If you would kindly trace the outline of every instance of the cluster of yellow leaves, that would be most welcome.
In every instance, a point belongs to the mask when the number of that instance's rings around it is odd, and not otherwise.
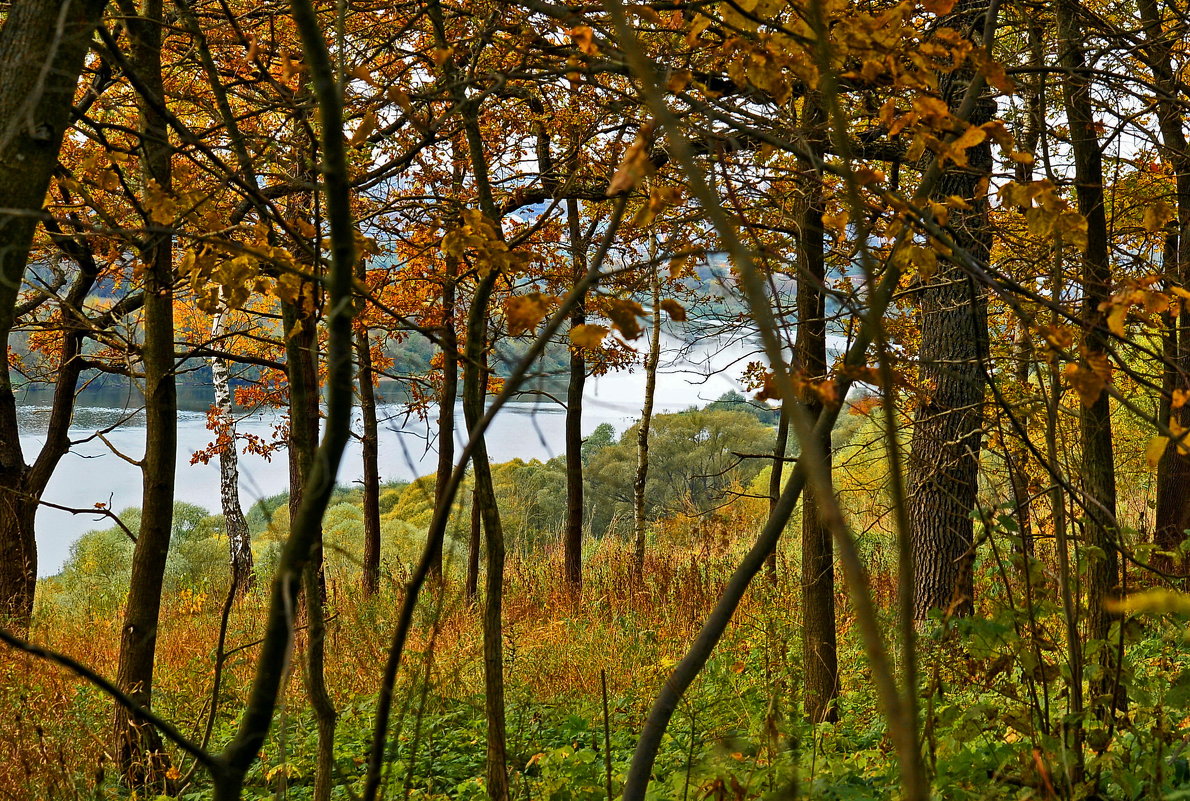
[[[525,295],[513,296],[506,299],[504,303],[504,312],[509,335],[518,336],[528,331],[534,330],[544,317],[557,305],[558,301],[557,297],[547,296],[539,292],[533,292]]]
[[[1069,243],[1082,250],[1087,245],[1087,223],[1085,218],[1070,206],[1069,202],[1060,196],[1054,184],[1048,180],[1040,180],[1026,183],[1009,182],[1000,189],[999,196],[1004,206],[1023,210],[1029,234],[1039,238],[1053,237]]]
[[[462,216],[462,224],[446,233],[442,240],[441,251],[448,256],[462,260],[469,253],[472,263],[482,276],[493,270],[508,272],[523,268],[533,259],[530,252],[510,250],[495,223],[477,209],[464,209]]]

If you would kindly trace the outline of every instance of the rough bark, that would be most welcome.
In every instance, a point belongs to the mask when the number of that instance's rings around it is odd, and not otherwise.
[[[807,487],[802,496],[802,575],[804,702],[805,712],[811,722],[838,721],[836,702],[839,691],[834,594],[834,563],[831,533],[819,516],[819,500],[813,487]],[[809,381],[825,380],[828,369],[824,291],[825,272],[823,220],[824,200],[821,179],[804,160],[800,166],[805,176],[805,201],[798,238],[800,260],[797,287],[798,325],[794,359],[798,370]],[[822,139],[819,130],[824,116],[816,103],[807,102],[805,116],[810,142]],[[819,440],[822,456],[819,464],[807,468],[829,478],[831,474],[831,437],[828,430]],[[810,393],[806,399],[806,407],[815,420],[822,414],[823,404],[816,394]],[[811,458],[805,453],[800,458]]]
[[[649,441],[652,421],[657,372],[660,356],[660,334],[662,318],[659,270],[653,265],[651,279],[651,294],[653,314],[653,322],[650,332],[649,349],[644,359],[645,377],[645,390],[640,421],[637,434],[637,465],[633,483],[633,514],[634,536],[633,568],[638,581],[643,578],[646,548],[646,536],[647,526],[645,502],[649,465]]]
[[[1178,34],[1163,28],[1160,11],[1155,0],[1137,0],[1147,47],[1141,52],[1152,73],[1157,92],[1154,102],[1161,134],[1161,156],[1175,177],[1176,229],[1167,233],[1163,255],[1163,269],[1168,279],[1183,287],[1190,285],[1190,153],[1184,129],[1183,96],[1173,70],[1171,52]],[[1181,546],[1190,523],[1190,458],[1180,454],[1172,442],[1166,449],[1158,465],[1154,542],[1161,551],[1174,552]],[[1174,418],[1182,427],[1190,427],[1190,404],[1174,412],[1167,398],[1176,390],[1190,391],[1190,309],[1183,303],[1179,315],[1172,321],[1165,340],[1162,421]],[[1185,574],[1185,565],[1165,557],[1159,561],[1164,569]]]
[[[16,304],[34,233],[65,131],[88,46],[106,3],[102,0],[75,0],[67,5],[59,0],[27,0],[10,7],[0,33],[0,161],[0,239],[0,369],[0,618],[19,630],[27,628],[32,609],[37,567],[34,518],[43,482],[30,482],[29,470],[20,447],[15,402],[9,369],[7,344],[15,321]],[[60,456],[44,450],[38,460],[51,472]]]
[[[165,568],[172,529],[177,443],[177,408],[174,354],[172,232],[151,226],[146,238],[140,245],[145,289],[142,356],[145,379],[146,449],[141,465],[143,481],[141,522],[132,558],[131,579],[122,628],[116,684],[144,707],[151,707],[155,653]],[[161,62],[163,10],[161,0],[145,0],[140,16],[126,20],[131,48],[131,63],[143,87],[138,101],[142,177],[167,193],[171,187],[171,150],[163,110],[165,102]],[[166,777],[169,761],[156,730],[133,721],[125,707],[117,703],[114,717],[115,761],[129,786],[169,790],[171,783]]]
[[[1083,31],[1075,16],[1076,3],[1060,2],[1057,7],[1060,61],[1069,74],[1063,85],[1063,98],[1070,132],[1078,210],[1087,220],[1087,244],[1081,258],[1083,295],[1080,315],[1083,332],[1083,368],[1091,368],[1085,357],[1106,359],[1107,343],[1106,313],[1099,306],[1110,296],[1111,282],[1108,227],[1104,203],[1102,154],[1096,130],[1082,41]],[[1080,404],[1081,475],[1085,514],[1083,523],[1086,570],[1087,637],[1092,640],[1106,641],[1112,618],[1105,605],[1119,592],[1119,565],[1115,516],[1116,498],[1112,426],[1108,393],[1101,392],[1092,404]],[[1091,705],[1102,712],[1109,708],[1101,701],[1106,694],[1112,696],[1110,707],[1123,707],[1124,697],[1113,692],[1116,682],[1115,647],[1105,642],[1099,653],[1100,672],[1090,684]]]
[[[914,615],[923,620],[934,608],[960,616],[973,611],[973,510],[976,498],[984,393],[981,363],[987,356],[987,298],[955,263],[940,261],[936,274],[923,281],[920,294],[921,318],[920,378],[924,397],[916,413],[908,462],[909,486],[909,513],[915,572]],[[952,209],[948,225],[956,244],[981,263],[987,263],[991,242],[986,196],[975,197],[980,182],[990,175],[993,160],[989,141],[968,149],[968,167],[948,166],[940,177],[934,195],[944,198],[954,195],[966,199],[971,209]],[[986,0],[963,0],[943,23],[959,31],[979,30],[988,7]],[[945,99],[952,110],[957,110],[975,74],[969,69],[958,70],[942,81]],[[977,102],[968,122],[976,126],[990,121],[995,113],[995,101],[985,93]]]
[[[238,454],[235,441],[236,427],[233,411],[227,361],[219,357],[212,357],[210,361],[215,406],[219,416],[220,436],[226,440],[219,453],[221,507],[224,516],[226,533],[228,538],[230,574],[237,596],[241,597],[251,589],[254,579],[252,554],[249,528],[242,510],[239,493]],[[214,316],[211,333],[213,342],[218,342],[224,333],[225,310],[221,309]]]

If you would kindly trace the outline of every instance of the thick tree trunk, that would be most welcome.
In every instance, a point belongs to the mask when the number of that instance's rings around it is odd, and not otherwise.
[[[1163,254],[1163,267],[1167,279],[1183,287],[1190,285],[1190,153],[1184,129],[1184,116],[1180,101],[1184,99],[1173,73],[1171,50],[1177,36],[1171,31],[1163,30],[1160,11],[1155,0],[1138,0],[1147,46],[1143,52],[1158,90],[1155,103],[1162,140],[1161,155],[1175,177],[1176,230],[1168,233]],[[1190,459],[1179,453],[1176,445],[1170,443],[1158,464],[1154,542],[1161,551],[1173,552],[1182,546],[1190,521]],[[1190,308],[1181,303],[1180,314],[1172,321],[1166,339],[1163,389],[1167,397],[1162,404],[1162,421],[1173,417],[1182,427],[1190,427],[1190,404],[1174,412],[1167,398],[1176,390],[1190,391]],[[1167,570],[1186,574],[1185,564],[1164,557],[1157,562]]]
[[[1106,313],[1099,306],[1110,296],[1111,282],[1108,229],[1104,204],[1102,155],[1096,131],[1082,40],[1083,32],[1075,17],[1075,6],[1067,1],[1056,5],[1061,63],[1069,74],[1063,84],[1064,105],[1070,131],[1078,209],[1087,220],[1087,245],[1082,257],[1082,298],[1083,356],[1106,361],[1107,341]],[[1120,578],[1115,515],[1116,501],[1113,442],[1109,395],[1102,391],[1092,404],[1080,404],[1081,474],[1085,513],[1083,524],[1086,566],[1087,637],[1092,640],[1106,641],[1112,618],[1105,605],[1118,595]],[[1121,708],[1127,701],[1122,693],[1115,693],[1117,667],[1114,644],[1104,642],[1099,652],[1100,673],[1090,685],[1091,702],[1102,712],[1109,708],[1102,699],[1109,695],[1110,707]],[[1082,367],[1090,370],[1089,360]]]
[[[28,486],[28,469],[20,445],[7,345],[15,321],[16,301],[21,287],[34,232],[69,119],[75,91],[89,44],[105,4],[104,0],[77,0],[66,7],[58,0],[27,0],[11,5],[0,32],[0,119],[5,121],[6,134],[0,137],[0,229],[0,620],[21,630],[27,628],[32,610],[37,568],[34,520],[39,492]]]
[[[564,536],[564,574],[566,582],[573,592],[579,592],[582,584],[582,559],[584,503],[582,448],[582,430],[583,397],[586,375],[586,364],[580,348],[571,346],[570,350],[564,445],[566,469],[566,518]],[[570,197],[567,201],[567,215],[569,227],[569,240],[573,282],[579,281],[587,273],[585,250],[581,229],[578,201]],[[584,304],[581,298],[574,306],[570,321],[572,329],[586,322]]]
[[[219,454],[221,504],[228,538],[230,573],[237,596],[241,597],[251,589],[254,579],[250,533],[242,508],[239,495],[238,455],[235,437],[236,427],[233,411],[227,362],[218,356],[210,360],[215,406],[220,417],[220,433],[226,441]],[[212,324],[211,339],[217,343],[224,333],[225,309],[216,311]]]
[[[833,547],[830,531],[818,515],[819,501],[813,487],[807,487],[802,496],[802,572],[801,579],[803,622],[804,709],[811,722],[838,721],[836,702],[839,691],[836,633]],[[798,239],[800,260],[797,287],[798,328],[795,349],[796,365],[800,374],[811,381],[825,380],[828,369],[824,286],[825,274],[823,214],[824,201],[821,177],[814,173],[810,164],[804,161],[800,166],[807,179],[805,183],[805,203]],[[819,129],[824,117],[817,103],[807,102],[805,116],[811,142],[821,138]],[[820,440],[823,462],[809,469],[829,478],[831,474],[831,438],[828,430]],[[821,414],[823,405],[817,394],[807,393],[806,406],[813,420]],[[785,401],[782,416],[787,416]]]
[[[653,412],[657,372],[660,356],[660,336],[662,320],[660,280],[658,267],[654,263],[651,267],[651,293],[653,320],[650,332],[649,349],[644,361],[645,375],[645,391],[637,437],[637,465],[633,483],[633,515],[634,537],[633,568],[637,581],[643,580],[645,560],[647,524],[645,503],[649,465],[649,442]]]
[[[172,235],[168,230],[151,230],[140,249],[144,263],[145,290],[142,356],[145,378],[146,448],[142,466],[143,485],[141,523],[132,559],[131,579],[122,628],[116,684],[145,707],[151,707],[155,652],[164,575],[172,529],[177,443],[177,408],[174,355]],[[148,97],[139,97],[141,169],[145,182],[153,182],[164,192],[171,191],[171,148],[162,109],[165,103],[161,63],[163,11],[161,0],[145,0],[140,17],[127,19],[132,63]],[[169,762],[156,731],[131,719],[125,707],[116,704],[114,726],[116,763],[130,786],[168,789],[172,783],[165,775]]]
[[[924,397],[916,413],[909,458],[909,513],[915,572],[914,615],[921,620],[934,608],[960,616],[973,611],[973,522],[971,514],[976,498],[984,397],[982,362],[987,356],[987,298],[957,265],[944,261],[934,276],[924,280],[920,295],[921,327],[920,374]],[[967,168],[948,167],[939,180],[935,195],[962,197],[971,208],[951,210],[949,225],[956,243],[983,264],[988,260],[991,240],[986,196],[975,197],[981,182],[990,175],[993,161],[989,141],[967,150]],[[987,9],[986,0],[962,0],[944,23],[959,31],[979,30]],[[942,81],[945,98],[952,111],[958,108],[974,75],[969,69],[957,71]],[[986,94],[978,101],[969,121],[976,126],[990,121],[995,112],[995,102]]]

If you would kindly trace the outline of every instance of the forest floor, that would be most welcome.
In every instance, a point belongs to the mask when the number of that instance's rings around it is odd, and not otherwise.
[[[1069,712],[1068,671],[1055,603],[1038,602],[1033,620],[1009,608],[995,574],[980,572],[982,595],[975,618],[947,626],[931,621],[921,637],[922,743],[937,799],[1100,797],[1114,799],[1190,798],[1190,657],[1185,646],[1185,621],[1154,617],[1124,628],[1130,708],[1111,725]],[[651,555],[643,584],[632,580],[626,548],[608,542],[590,556],[579,600],[561,584],[556,559],[512,557],[507,574],[505,646],[511,785],[514,799],[605,799],[608,764],[615,795],[625,776],[637,734],[655,693],[700,626],[738,555],[738,547],[698,552],[673,548]],[[841,686],[838,724],[807,725],[802,712],[797,567],[783,563],[775,581],[757,581],[707,667],[673,718],[657,761],[651,798],[676,800],[774,798],[881,799],[897,796],[897,769],[844,595],[839,596]],[[484,718],[479,614],[460,599],[458,581],[424,596],[399,682],[386,777],[388,798],[461,799],[484,798]],[[128,798],[104,757],[112,704],[100,691],[61,669],[5,649],[0,655],[0,800]],[[350,799],[361,787],[380,674],[400,597],[401,575],[378,597],[363,601],[353,585],[331,580],[327,676],[338,713],[336,798]],[[208,719],[221,598],[186,590],[168,598],[159,640],[153,707],[197,740]],[[317,730],[305,696],[300,639],[283,706],[248,780],[245,798],[309,799]],[[211,745],[230,739],[250,681],[254,646],[262,633],[264,596],[260,587],[234,608],[228,630],[228,656]],[[117,620],[43,611],[31,637],[112,676],[119,640]],[[192,777],[179,798],[209,798],[204,776],[175,754],[181,775]],[[1072,785],[1065,779],[1076,758],[1068,745],[1076,728],[1083,733],[1083,778]],[[879,606],[892,610],[892,577],[873,575]],[[603,680],[610,710],[603,714]]]

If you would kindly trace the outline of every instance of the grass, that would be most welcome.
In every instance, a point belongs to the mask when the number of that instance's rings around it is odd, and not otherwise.
[[[1036,607],[1037,635],[1001,599],[995,574],[980,566],[981,613],[950,637],[924,635],[921,652],[923,745],[938,799],[1048,798],[1063,794],[1063,725],[1087,731],[1087,775],[1071,796],[1130,799],[1190,797],[1190,671],[1182,620],[1150,619],[1127,629],[1132,706],[1110,733],[1097,720],[1069,718],[1058,610],[1045,600]],[[654,547],[642,586],[632,581],[626,547],[612,541],[592,544],[580,600],[561,585],[558,556],[512,555],[507,574],[505,639],[509,750],[515,799],[606,799],[601,676],[608,684],[613,792],[619,791],[641,723],[657,688],[697,630],[739,555],[742,520],[723,517],[716,547]],[[797,564],[783,564],[777,582],[758,581],[743,603],[726,637],[672,722],[657,762],[651,798],[676,800],[773,798],[880,799],[896,797],[897,772],[844,597],[840,597],[841,724],[810,727],[801,717]],[[402,672],[386,764],[387,798],[462,799],[483,797],[484,731],[479,617],[459,596],[459,582],[450,581],[423,600]],[[104,758],[112,705],[100,692],[66,672],[10,651],[0,652],[0,800],[126,798]],[[400,568],[378,598],[363,600],[349,574],[331,576],[327,677],[340,717],[336,747],[336,798],[349,799],[361,786],[378,681],[400,597]],[[200,738],[209,710],[220,592],[186,589],[165,599],[153,705],[189,735]],[[274,727],[248,779],[246,798],[309,798],[316,732],[297,659]],[[212,743],[217,748],[231,736],[251,678],[254,645],[263,629],[263,591],[259,589],[234,608],[229,627],[229,658]],[[113,676],[118,652],[118,621],[48,609],[38,618],[32,637]],[[891,608],[892,577],[876,572],[871,581],[886,610]],[[210,797],[200,770],[180,796],[191,800]]]

